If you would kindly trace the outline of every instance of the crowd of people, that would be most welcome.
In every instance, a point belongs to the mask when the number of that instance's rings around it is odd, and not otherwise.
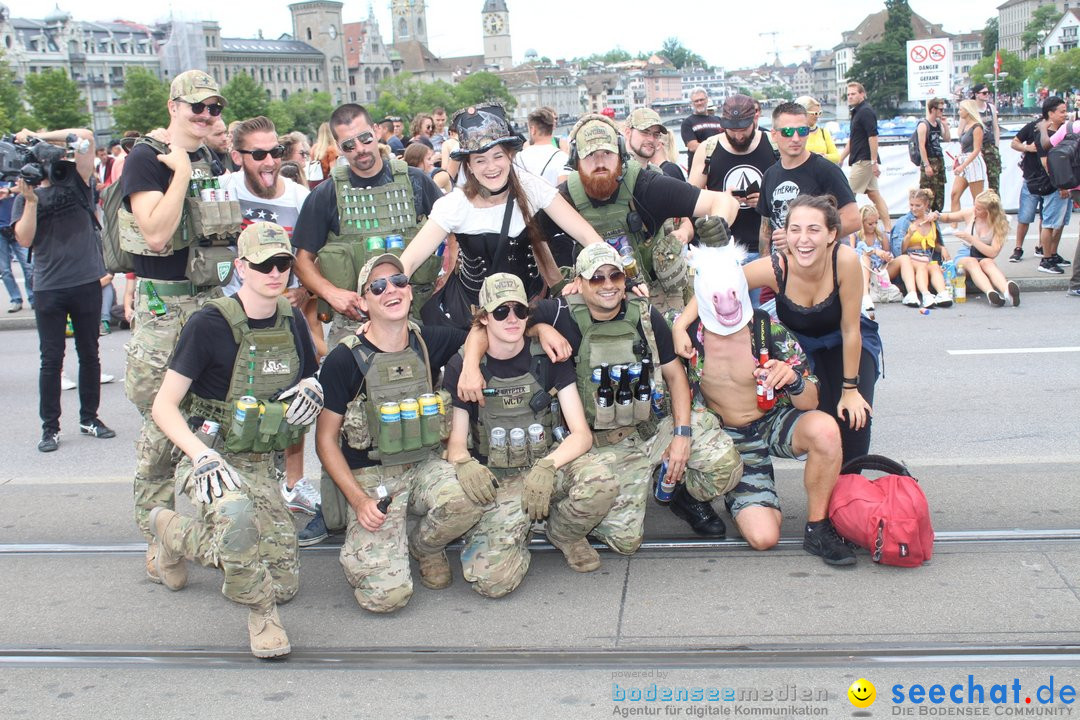
[[[810,96],[775,107],[769,132],[759,126],[761,107],[747,95],[732,95],[714,110],[703,88],[692,91],[693,112],[682,125],[689,172],[678,166],[673,134],[651,108],[635,108],[625,119],[586,113],[564,139],[555,136],[555,112],[539,107],[528,115],[528,138],[516,133],[498,103],[419,114],[408,124],[349,102],[335,109],[314,138],[280,131],[264,116],[224,125],[226,99],[213,76],[191,69],[170,84],[169,125],[141,137],[134,132],[99,152],[89,130],[23,131],[17,140],[72,145],[74,172],[52,174],[36,188],[19,179],[12,189],[10,254],[32,247],[35,263],[27,276],[41,341],[41,452],[59,448],[61,370],[68,317],[79,360],[80,432],[96,438],[116,437],[98,417],[103,288],[126,271],[123,316],[131,326],[124,390],[142,416],[134,480],[134,518],[147,541],[145,573],[174,592],[186,586],[188,560],[222,569],[224,596],[246,607],[251,649],[258,658],[285,655],[291,646],[278,609],[300,589],[299,548],[342,532],[341,567],[360,607],[381,614],[402,608],[414,592],[411,558],[425,587],[439,590],[453,581],[446,545],[462,537],[461,575],[483,597],[501,597],[517,589],[529,570],[529,536],[538,526],[575,572],[592,572],[602,566],[592,538],[625,555],[639,549],[652,493],[701,537],[725,538],[727,512],[751,547],[764,551],[779,542],[781,508],[770,457],[805,459],[805,550],[833,566],[855,565],[856,555],[831,526],[826,510],[842,462],[868,454],[882,352],[871,288],[902,283],[904,304],[943,307],[953,302],[943,266],[956,264],[994,306],[1019,303],[1019,290],[995,265],[1008,231],[987,150],[998,133],[995,116],[973,100],[961,104],[961,153],[950,169],[973,194],[974,206],[942,212],[945,165],[940,143],[951,136],[941,101],[931,100],[918,132],[923,187],[911,190],[909,212],[893,222],[876,182],[881,170],[875,115],[860,84],[851,82],[852,136],[841,152],[819,120],[821,105]],[[1046,192],[1025,157],[1026,223],[1040,210],[1042,266],[1068,265],[1056,252],[1066,195]],[[1042,157],[1063,120],[1048,99],[1042,115],[1013,145]],[[322,473],[318,486],[304,474],[304,437],[312,425]],[[964,247],[951,258],[941,236],[950,225]],[[177,490],[194,501],[193,517],[175,512]],[[312,516],[298,533],[289,510]]]

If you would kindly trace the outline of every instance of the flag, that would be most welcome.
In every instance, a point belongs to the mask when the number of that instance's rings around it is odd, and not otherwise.
[[[994,67],[994,71],[995,75],[999,74],[1001,70],[1002,65],[1000,51],[997,51],[995,55]]]

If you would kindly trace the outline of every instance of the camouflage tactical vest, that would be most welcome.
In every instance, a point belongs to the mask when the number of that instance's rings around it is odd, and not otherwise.
[[[484,406],[478,408],[478,420],[472,429],[474,444],[480,454],[488,458],[488,466],[492,468],[514,468],[529,467],[546,455],[552,439],[551,434],[553,423],[551,408],[552,394],[546,390],[551,362],[538,343],[534,342],[530,346],[530,371],[522,375],[510,378],[498,378],[493,376],[487,366],[487,356],[481,361],[481,370],[487,387],[495,391],[494,396],[486,397]],[[490,448],[490,433],[492,428],[503,428],[506,433],[506,449],[510,444],[510,434],[515,427],[525,431],[526,447],[519,452],[512,449],[504,451]],[[542,443],[530,443],[527,431],[531,424],[539,424],[545,429]]]

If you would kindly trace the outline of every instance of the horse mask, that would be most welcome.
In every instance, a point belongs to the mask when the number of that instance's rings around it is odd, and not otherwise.
[[[694,285],[700,319],[707,330],[718,335],[730,335],[738,331],[753,319],[753,311],[747,282],[741,266],[746,257],[746,250],[733,242],[721,247],[694,247],[689,255],[689,261],[695,272]]]

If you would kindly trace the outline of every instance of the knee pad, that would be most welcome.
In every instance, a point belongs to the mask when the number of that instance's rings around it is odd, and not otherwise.
[[[370,612],[383,614],[394,612],[404,607],[409,601],[413,592],[413,584],[409,581],[390,589],[377,593],[373,593],[370,588],[361,587],[354,589],[354,596],[360,607]]]
[[[244,553],[257,546],[259,539],[259,532],[255,520],[255,510],[253,502],[244,496],[222,500],[218,512],[228,526],[222,537],[222,549],[232,553]]]

